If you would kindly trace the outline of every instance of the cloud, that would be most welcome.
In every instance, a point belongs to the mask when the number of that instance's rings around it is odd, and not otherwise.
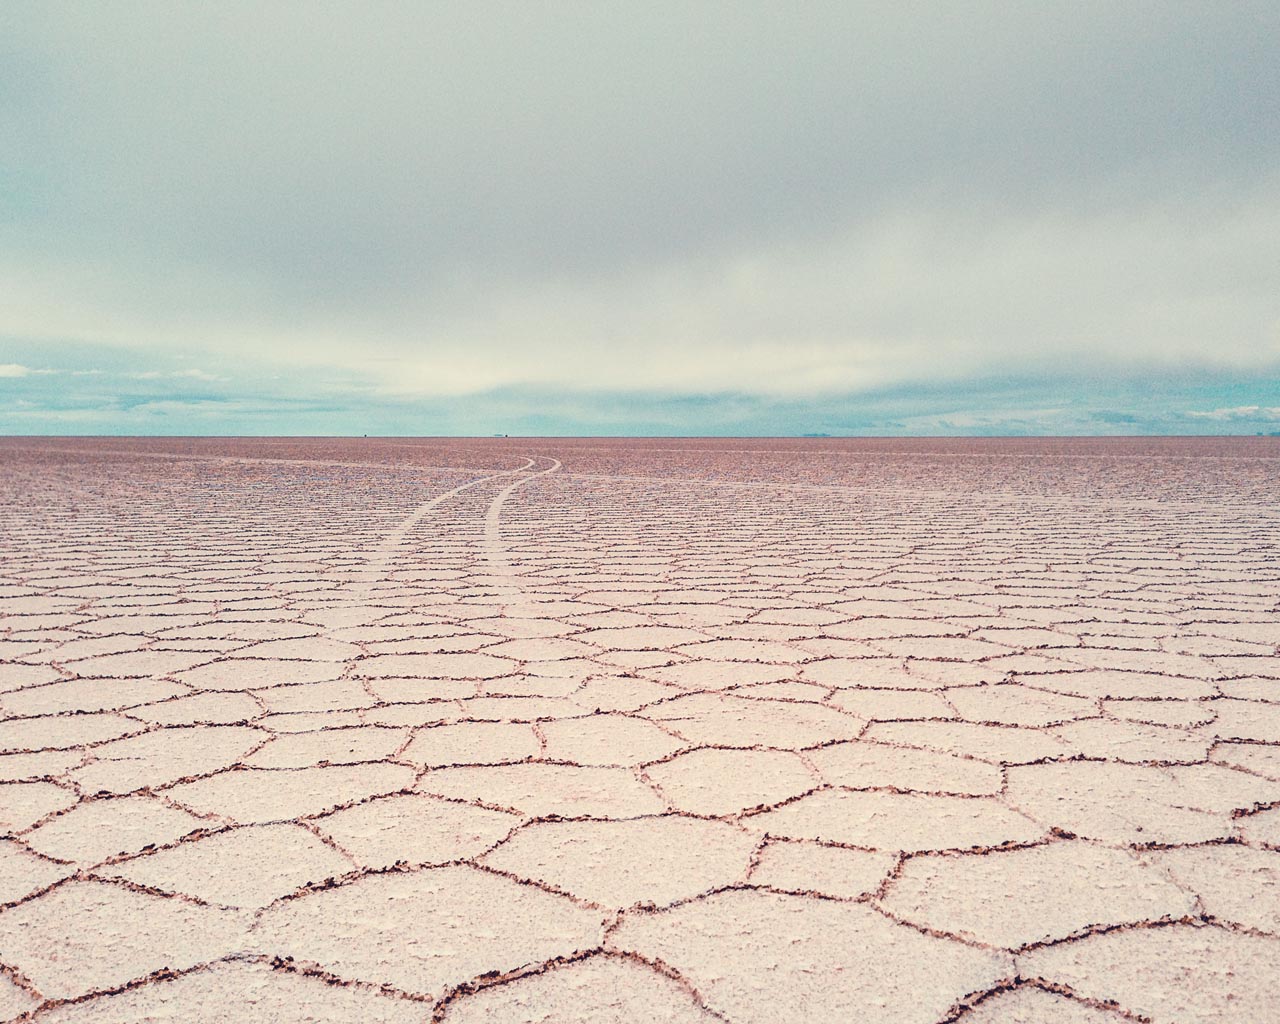
[[[277,403],[255,423],[287,431],[325,422],[299,389],[396,425],[416,423],[405,409],[475,407],[549,429],[763,424],[803,432],[810,408],[892,400],[896,412],[859,429],[1151,429],[1217,421],[1175,410],[1270,406],[1280,371],[1280,65],[1272,53],[1280,17],[1273,5],[1222,5],[1209,16],[1178,4],[806,5],[800,12],[758,2],[533,7],[489,2],[394,5],[271,3],[89,5],[54,2],[7,8],[0,33],[1,217],[0,352],[93,379],[59,397],[25,376],[32,401],[95,401],[105,424],[130,403],[216,392],[229,418],[234,401]],[[974,398],[999,378],[1041,382],[1033,396]],[[482,424],[488,414],[451,411],[441,424]],[[1201,379],[1237,382],[1201,403]],[[1162,379],[1155,411],[1140,382]]]
[[[141,380],[182,380],[187,379],[207,382],[224,381],[228,379],[199,369],[184,369],[186,370],[165,371],[151,370],[132,374],[134,378]]]
[[[1217,421],[1280,421],[1280,407],[1264,408],[1257,405],[1247,405],[1227,408],[1222,408],[1206,411],[1188,411],[1184,414],[1190,418]]]
[[[9,363],[0,365],[0,378],[26,378],[35,375],[44,376],[60,372],[49,368],[37,368],[15,363]]]
[[[1190,416],[1179,410],[1280,410],[1280,383],[1261,384],[1253,371],[1208,371],[1192,376],[1170,371],[1099,379],[1086,367],[1035,375],[1004,374],[926,381],[903,381],[852,391],[800,394],[754,391],[674,391],[664,388],[571,388],[522,384],[426,398],[411,392],[388,390],[379,374],[336,373],[331,366],[300,366],[278,375],[272,362],[248,356],[220,370],[213,381],[171,375],[182,371],[180,354],[157,367],[157,353],[146,347],[115,347],[111,365],[94,374],[31,375],[0,401],[0,433],[265,434],[446,435],[450,434],[759,435],[788,434],[869,435],[1253,433],[1273,429],[1266,421],[1245,418],[1226,420]],[[40,345],[42,358],[64,353],[69,363],[96,351],[94,346],[69,344],[62,350]]]

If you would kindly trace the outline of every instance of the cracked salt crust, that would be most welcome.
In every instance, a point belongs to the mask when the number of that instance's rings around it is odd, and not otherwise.
[[[57,1008],[40,1015],[41,1024],[137,1024],[141,1021],[198,1021],[202,1024],[244,1024],[247,1020],[277,1024],[350,1024],[353,1020],[368,1024],[420,1024],[425,1009],[418,1003],[403,1000],[369,987],[331,985],[326,980],[272,968],[268,963],[220,963],[173,979],[161,979],[131,990]]]
[[[610,946],[681,966],[681,973],[703,994],[708,1006],[732,1020],[745,1022],[835,1020],[854,1014],[867,1021],[935,1021],[953,1004],[956,991],[982,991],[1010,973],[1011,963],[1004,955],[949,942],[893,923],[864,904],[820,901],[797,896],[745,891],[723,892],[665,911],[626,918],[610,939]],[[878,950],[894,949],[891,959],[878,954]]]
[[[771,841],[762,850],[750,875],[751,884],[792,892],[815,893],[835,898],[856,899],[873,894],[881,888],[898,859],[897,854],[872,852],[806,842],[784,841]]]
[[[637,904],[667,905],[714,889],[726,879],[735,880],[745,875],[758,840],[750,833],[725,823],[685,818],[673,815],[620,821],[546,822],[528,825],[482,859],[481,863],[518,877],[540,882],[606,907],[621,909]]]
[[[692,814],[715,816],[732,815],[748,809],[774,804],[798,796],[815,788],[819,783],[818,777],[797,754],[791,752],[702,748],[687,752],[646,769],[646,776],[676,809]]]
[[[0,1020],[104,1024],[149,1019],[315,1021],[873,1021],[1076,1024],[1270,1019],[1280,930],[1280,502],[1274,441],[526,441],[0,439],[0,782]]]
[[[489,970],[503,971],[598,946],[603,936],[604,915],[537,888],[468,866],[426,868],[417,873],[370,874],[343,886],[274,905],[256,923],[251,941],[255,950],[314,964],[344,980],[387,983],[400,991],[434,997]]]
[[[1043,838],[1047,830],[1028,817],[991,799],[889,791],[855,791],[830,789],[817,792],[787,804],[752,816],[749,820],[751,827],[782,837],[839,843],[862,848],[909,852],[994,846],[1034,842]]]
[[[1147,867],[1125,852],[1078,842],[1062,842],[992,853],[983,857],[921,856],[909,858],[890,883],[879,904],[896,918],[990,946],[1013,949],[1036,943],[1056,941],[1093,928],[1184,917],[1194,912],[1193,897],[1158,870]]]
[[[69,999],[119,987],[165,969],[181,971],[244,949],[246,919],[237,913],[140,892],[103,882],[71,881],[36,899],[16,905],[0,914],[0,948],[40,994],[49,999]]]
[[[649,967],[623,957],[598,956],[552,967],[545,971],[482,990],[447,1006],[441,1019],[449,1024],[494,1024],[515,1020],[555,1022],[559,1024],[623,1024],[641,1020],[655,1024],[703,1024],[722,1019],[709,1013],[687,987]]]
[[[352,861],[297,824],[275,824],[233,829],[174,845],[99,869],[97,875],[122,879],[155,890],[189,896],[208,903],[241,908],[258,908],[309,884],[345,874],[354,866]]]
[[[1020,958],[1020,974],[1029,977],[1050,978],[1086,998],[1114,1003],[1134,1014],[1161,1021],[1266,1021],[1274,1015],[1274,940],[1212,927],[1182,924],[1159,927],[1122,930],[1087,936],[1073,943],[1047,947]]]
[[[1028,986],[996,993],[959,1017],[958,1024],[1118,1024],[1135,1018],[1117,1013],[1110,1009],[1083,1002],[1057,992]]]
[[[112,857],[137,853],[149,846],[166,846],[206,826],[207,822],[193,814],[170,806],[152,796],[141,795],[117,798],[85,800],[23,834],[23,843],[45,856],[83,865],[93,865]]]
[[[70,871],[58,864],[33,853],[17,842],[0,840],[0,905],[16,903],[70,875]]]
[[[363,867],[371,869],[389,868],[401,863],[411,865],[442,864],[474,858],[495,846],[526,820],[521,815],[479,807],[468,803],[442,800],[420,795],[384,797],[361,803],[312,821],[314,828]]]
[[[1174,880],[1198,898],[1206,914],[1216,920],[1280,937],[1280,852],[1237,845],[1204,845],[1156,851],[1144,858],[1168,871]]]
[[[854,789],[890,788],[899,790],[972,795],[993,795],[1002,791],[1003,779],[999,766],[971,758],[925,750],[911,749],[869,742],[836,743],[813,751],[808,756],[824,780],[834,785]]]

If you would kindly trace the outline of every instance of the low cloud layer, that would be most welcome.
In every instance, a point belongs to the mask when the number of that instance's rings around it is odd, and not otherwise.
[[[1203,411],[1193,410],[1187,412],[1188,417],[1196,419],[1221,422],[1280,422],[1280,407],[1263,408],[1256,405],[1249,405]]]
[[[501,4],[253,5],[234,2],[193,9],[161,4],[11,4],[0,15],[0,217],[0,430],[158,431],[180,419],[212,432],[357,432],[361,420],[406,433],[483,432],[491,421],[561,432],[1138,432],[1262,428],[1280,399],[1280,205],[1280,17],[1272,5],[1241,3],[1210,11],[1170,4],[904,5],[519,5]]]

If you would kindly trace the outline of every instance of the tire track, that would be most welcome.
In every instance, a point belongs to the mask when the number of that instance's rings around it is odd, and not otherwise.
[[[425,517],[444,502],[473,487],[516,474],[525,473],[536,465],[535,459],[526,457],[526,464],[521,467],[479,477],[441,493],[418,507],[387,534],[367,559],[367,567],[357,581],[357,589],[361,597],[367,599],[371,594],[375,584],[384,580],[406,544],[409,536]],[[532,477],[525,477],[500,493],[501,497]],[[488,539],[486,530],[486,553],[488,549]]]
[[[503,506],[512,493],[536,478],[554,473],[561,469],[561,461],[550,457],[538,456],[539,461],[544,460],[551,464],[547,468],[532,472],[525,471],[525,475],[497,493],[491,503],[486,516],[482,557],[489,567],[489,583],[499,588],[499,593],[521,599],[524,594],[522,579],[516,575],[501,537],[500,519]],[[521,605],[527,602],[518,600]]]

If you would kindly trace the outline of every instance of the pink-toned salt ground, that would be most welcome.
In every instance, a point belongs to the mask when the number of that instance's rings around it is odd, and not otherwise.
[[[0,1019],[66,1024],[173,1022],[842,1021],[1093,1024],[1125,1020],[1267,1022],[1280,1018],[1280,442],[1270,439],[943,441],[13,439],[0,445]]]

